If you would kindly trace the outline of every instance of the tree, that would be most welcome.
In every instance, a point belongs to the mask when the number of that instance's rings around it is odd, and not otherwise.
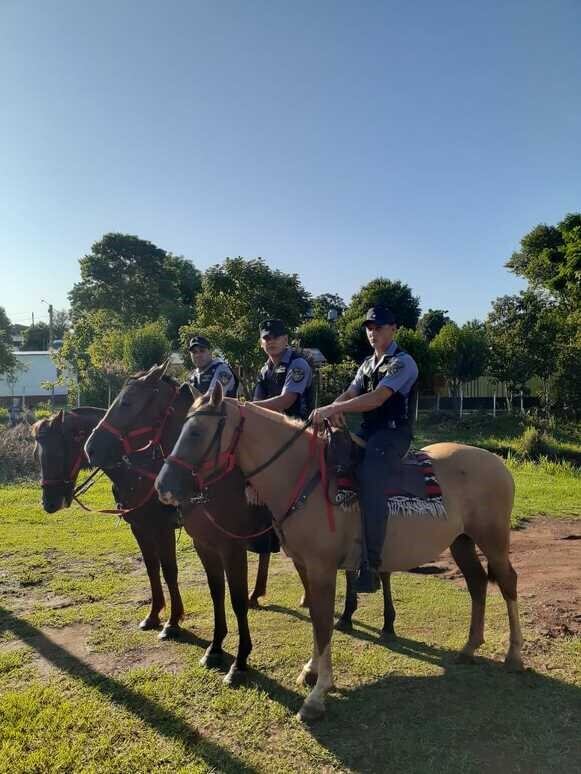
[[[418,386],[420,390],[425,389],[431,389],[432,385],[433,373],[432,355],[427,341],[416,331],[411,330],[407,328],[401,328],[397,330],[396,338],[397,344],[414,358],[418,367]]]
[[[538,225],[522,238],[520,251],[513,253],[506,265],[513,272],[529,280],[533,288],[545,288],[562,300],[572,309],[581,302],[581,213],[573,213],[568,215],[556,226]]]
[[[18,367],[18,362],[12,351],[12,345],[10,333],[11,325],[10,321],[3,307],[0,307],[0,376],[5,375],[9,377],[15,373]]]
[[[215,347],[224,355],[231,365],[242,367],[241,382],[249,395],[258,370],[265,357],[259,347],[259,324],[263,319],[275,317],[283,320],[292,332],[304,320],[309,306],[309,297],[296,274],[288,274],[272,269],[260,258],[249,260],[238,257],[226,259],[223,263],[209,268],[204,275],[201,290],[196,303],[196,313],[192,323],[181,328],[180,336],[184,349],[190,336],[196,334],[206,335]]]
[[[31,326],[24,331],[22,349],[24,351],[44,351],[48,350],[49,338],[49,326],[43,322],[39,322],[32,326]]]
[[[312,313],[312,317],[315,319],[328,320],[328,314],[331,309],[335,309],[337,312],[337,317],[340,317],[346,309],[346,305],[344,301],[340,296],[335,294],[325,293],[313,298],[311,307]]]
[[[69,295],[74,323],[84,313],[101,309],[110,311],[120,318],[124,324],[132,326],[156,321],[163,317],[168,320],[168,335],[176,338],[179,325],[192,316],[195,295],[200,286],[200,275],[190,262],[183,258],[169,254],[150,242],[131,235],[110,232],[93,245],[90,253],[80,259],[81,281],[75,284]]]
[[[546,294],[532,290],[528,290],[513,296],[504,296],[495,300],[486,322],[486,328],[489,345],[488,371],[493,378],[505,383],[507,392],[507,409],[511,411],[514,394],[525,389],[528,381],[535,375],[540,377],[544,384],[543,396],[545,404],[548,404],[551,376],[555,371],[559,348],[559,317],[555,303]]]
[[[454,323],[446,323],[430,345],[436,370],[440,375],[446,378],[452,395],[458,399],[460,415],[463,407],[463,385],[482,375],[486,366],[488,352],[486,337],[483,324],[473,320],[460,328]]]
[[[369,346],[362,325],[366,312],[371,306],[379,304],[385,305],[393,312],[400,327],[415,329],[418,322],[420,310],[419,299],[413,295],[409,286],[399,281],[393,281],[383,278],[378,278],[363,286],[353,297],[349,305],[341,317],[338,325],[343,346],[346,354],[357,362],[361,362],[369,353]]]
[[[448,310],[430,309],[420,317],[417,326],[417,330],[426,342],[431,342],[440,331],[444,325],[452,321],[447,315]]]
[[[68,311],[64,309],[53,312],[53,341],[62,339],[67,331],[70,327],[70,320]]]
[[[159,322],[147,324],[129,331],[124,335],[123,344],[123,361],[128,371],[132,373],[150,368],[152,365],[164,362],[171,352],[171,343],[166,335],[164,323]]]
[[[303,323],[297,330],[296,335],[303,347],[310,348],[318,348],[323,354],[329,363],[337,363],[341,358],[341,349],[338,335],[336,329],[324,319],[315,319]]]

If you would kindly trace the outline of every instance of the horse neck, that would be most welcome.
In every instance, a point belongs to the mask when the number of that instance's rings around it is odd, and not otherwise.
[[[189,390],[183,392],[180,390],[174,402],[174,411],[169,417],[163,432],[161,440],[161,444],[165,455],[170,454],[179,436],[187,414],[193,402],[193,397]]]
[[[282,516],[288,509],[292,492],[308,458],[312,431],[306,431],[280,457],[275,460],[263,471],[252,477],[251,483],[275,516]],[[256,407],[251,407],[247,412],[244,428],[240,441],[239,463],[242,470],[247,474],[265,462],[279,450],[297,431],[297,426],[279,422],[268,417],[266,410],[262,411]],[[309,465],[306,480],[308,481],[316,470],[316,463],[313,459]]]
[[[74,417],[75,428],[81,429],[85,435],[85,441],[99,422],[105,415],[105,410],[99,408],[86,406],[69,412],[70,415]],[[81,469],[85,470],[90,467],[85,455],[83,454],[81,465]],[[84,441],[76,452],[79,452],[84,445]]]

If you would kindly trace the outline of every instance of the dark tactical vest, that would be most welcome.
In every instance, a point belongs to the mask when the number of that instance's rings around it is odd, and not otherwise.
[[[299,395],[291,407],[283,411],[286,415],[304,420],[306,420],[314,407],[314,381],[313,367],[307,354],[299,352],[291,348],[291,355],[288,363],[282,362],[270,369],[268,361],[260,371],[258,381],[264,392],[265,398],[279,397],[285,384],[287,373],[294,360],[301,358],[307,362],[311,369],[311,381],[303,393]]]
[[[366,437],[380,430],[399,427],[406,427],[411,429],[412,423],[409,411],[410,400],[415,390],[415,383],[407,397],[395,391],[380,407],[362,414],[362,429]],[[397,355],[408,354],[397,346],[392,355],[385,356],[382,364],[377,369],[373,370],[373,354],[365,360],[362,367],[363,384],[365,393],[375,390],[386,372],[382,367],[391,364],[397,359]]]
[[[224,365],[224,361],[216,360],[201,373],[199,373],[199,369],[196,369],[191,375],[190,380],[194,387],[203,394],[207,392],[217,369]],[[234,377],[234,386],[226,395],[226,397],[236,397],[238,386],[238,380],[236,376],[230,369]]]

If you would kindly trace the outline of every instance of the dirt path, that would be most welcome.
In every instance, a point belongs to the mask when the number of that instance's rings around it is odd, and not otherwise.
[[[581,520],[550,519],[535,519],[522,528],[511,533],[511,560],[518,574],[519,597],[526,601],[533,612],[531,623],[541,633],[552,638],[567,635],[581,635]],[[440,577],[451,579],[464,586],[463,579],[448,550],[440,560],[423,569],[427,572],[433,572]]]

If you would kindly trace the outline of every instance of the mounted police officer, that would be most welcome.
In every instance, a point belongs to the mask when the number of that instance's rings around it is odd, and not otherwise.
[[[361,489],[360,499],[363,517],[365,538],[362,564],[356,591],[369,592],[377,590],[380,584],[379,571],[386,528],[386,481],[389,471],[399,471],[401,461],[409,449],[412,437],[411,409],[409,399],[418,377],[418,368],[413,358],[399,347],[394,339],[397,328],[395,316],[388,308],[378,305],[369,309],[364,322],[369,343],[375,352],[364,360],[349,388],[331,404],[317,409],[313,416],[314,422],[320,424],[325,419],[345,413],[363,413],[360,435],[367,441],[364,458],[357,473]]]
[[[259,329],[261,347],[268,356],[268,360],[260,371],[254,394],[253,402],[258,405],[306,421],[312,409],[313,387],[313,375],[311,366],[302,354],[288,345],[288,331],[284,323],[278,319],[267,319],[260,324]]]
[[[224,395],[228,397],[237,397],[238,382],[230,367],[223,359],[212,357],[210,341],[203,336],[199,335],[190,339],[189,346],[190,356],[195,367],[190,376],[190,382],[199,392],[206,393],[212,389],[217,381],[221,383]]]

